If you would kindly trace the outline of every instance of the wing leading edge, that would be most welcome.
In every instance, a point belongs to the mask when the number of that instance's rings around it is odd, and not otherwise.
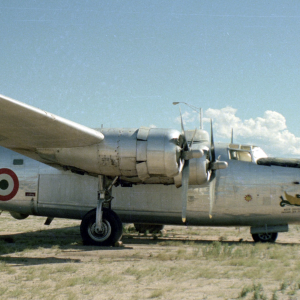
[[[42,110],[12,99],[4,96],[0,94],[0,146],[2,146],[21,153],[34,153],[39,148],[68,148],[89,146],[101,142],[104,138],[103,134],[98,131],[68,120]]]

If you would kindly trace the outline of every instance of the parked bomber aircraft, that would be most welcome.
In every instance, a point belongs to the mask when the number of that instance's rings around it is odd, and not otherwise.
[[[46,216],[48,225],[54,217],[81,219],[80,231],[84,243],[98,245],[114,245],[122,236],[122,222],[127,223],[147,224],[148,228],[154,227],[158,224],[185,224],[197,226],[250,226],[254,241],[275,241],[279,232],[288,231],[288,224],[299,223],[300,217],[300,160],[269,158],[261,148],[249,145],[227,144],[214,144],[212,129],[210,140],[208,133],[203,130],[185,131],[182,124],[182,130],[150,128],[128,129],[118,128],[94,130],[1,95],[0,98],[0,210],[9,211],[13,217],[21,219],[31,215]]]

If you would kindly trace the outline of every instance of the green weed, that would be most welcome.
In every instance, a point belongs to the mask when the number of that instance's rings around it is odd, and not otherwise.
[[[153,291],[149,297],[151,299],[160,297],[164,294],[164,290],[160,289]]]
[[[282,292],[284,292],[287,288],[289,285],[286,281],[283,281],[280,286],[281,293]]]
[[[253,291],[253,287],[251,286],[246,286],[248,287],[243,287],[242,292],[241,290],[240,295],[239,297],[243,298],[247,296],[247,294]]]

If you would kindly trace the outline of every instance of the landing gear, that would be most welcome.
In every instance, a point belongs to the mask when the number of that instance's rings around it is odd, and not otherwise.
[[[273,233],[266,233],[252,234],[252,237],[255,242],[260,242],[264,243],[269,242],[275,242],[277,238],[278,234],[277,232]]]
[[[102,175],[98,175],[98,197],[97,208],[90,211],[84,216],[81,223],[80,230],[82,238],[84,244],[90,245],[103,246],[112,246],[119,241],[122,235],[122,229],[123,231],[122,223],[117,214],[110,209],[110,202],[113,198],[111,192],[112,187],[117,181],[118,177],[116,177],[112,180]],[[106,204],[109,208],[105,208],[102,206]]]
[[[83,218],[80,227],[81,236],[84,244],[86,245],[107,246],[112,246],[121,239],[122,233],[122,223],[120,219],[117,214],[113,211],[107,208],[103,208],[103,212],[101,226],[100,230],[97,230],[96,225],[96,209],[89,211]]]

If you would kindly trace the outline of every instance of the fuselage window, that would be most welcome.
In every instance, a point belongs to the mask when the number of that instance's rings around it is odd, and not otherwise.
[[[24,163],[23,159],[14,159],[13,161],[13,165],[23,165]]]
[[[230,159],[233,160],[238,160],[237,151],[235,150],[230,150]]]

